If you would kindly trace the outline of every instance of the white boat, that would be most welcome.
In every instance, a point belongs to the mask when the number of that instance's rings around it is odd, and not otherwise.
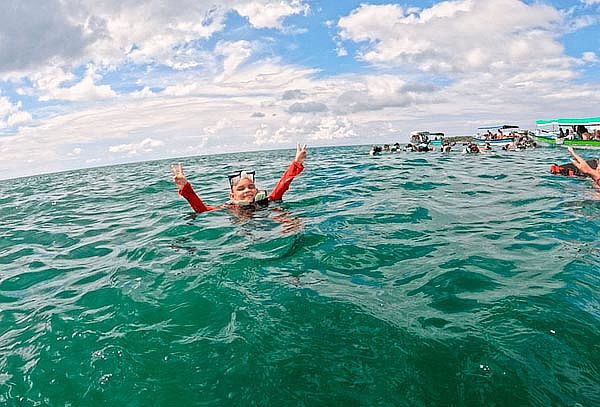
[[[519,126],[513,125],[505,125],[486,126],[477,128],[478,134],[473,137],[473,142],[480,144],[508,144],[514,142],[514,134],[523,134],[524,130],[520,130]]]
[[[419,131],[413,131],[411,135],[410,143],[406,146],[405,145],[405,150],[416,151],[430,151],[433,149],[432,145],[441,145],[444,137],[444,133],[439,132]]]
[[[533,136],[541,145],[552,146],[570,146],[583,148],[596,149],[600,149],[600,121],[600,117],[594,117],[590,118],[568,118],[549,120],[536,120],[537,130]]]

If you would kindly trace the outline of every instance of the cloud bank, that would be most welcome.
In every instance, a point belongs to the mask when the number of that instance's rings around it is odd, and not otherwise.
[[[297,142],[319,145],[403,141],[412,130],[434,126],[449,133],[466,134],[483,123],[509,121],[527,126],[540,117],[597,115],[598,98],[597,83],[583,76],[598,64],[598,49],[592,47],[569,53],[561,38],[584,29],[597,29],[596,1],[586,1],[565,10],[549,3],[512,0],[462,0],[438,2],[427,8],[367,2],[333,16],[319,16],[320,10],[311,10],[308,0],[225,0],[217,4],[200,0],[86,0],[50,0],[42,4],[29,0],[9,0],[0,25],[0,53],[0,77],[0,170],[3,178],[103,164],[221,152],[293,146]],[[327,53],[316,50],[312,31],[286,23],[293,17],[296,24],[300,21],[326,27],[329,37],[319,39],[330,47]],[[339,62],[346,70],[325,71]],[[13,163],[27,163],[25,174]]]

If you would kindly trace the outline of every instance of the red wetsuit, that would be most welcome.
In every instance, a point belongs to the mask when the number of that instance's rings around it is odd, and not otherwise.
[[[301,173],[304,168],[302,164],[295,161],[292,162],[282,176],[278,183],[268,197],[269,201],[281,200],[285,192],[288,190],[291,183],[295,177]],[[195,212],[201,213],[202,212],[225,208],[235,209],[240,207],[239,206],[226,204],[215,207],[205,205],[195,192],[189,182],[184,185],[184,187],[179,190],[179,194],[187,200]]]

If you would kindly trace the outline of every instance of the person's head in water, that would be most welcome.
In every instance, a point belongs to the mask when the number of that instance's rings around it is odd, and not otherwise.
[[[241,201],[250,202],[254,201],[258,191],[254,181],[254,172],[239,171],[240,172],[229,177],[230,187],[231,185],[230,200],[232,201],[239,202]]]

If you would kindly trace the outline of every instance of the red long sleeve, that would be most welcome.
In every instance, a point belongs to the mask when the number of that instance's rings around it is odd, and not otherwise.
[[[290,185],[294,178],[302,172],[304,168],[303,164],[293,161],[282,176],[278,183],[268,197],[270,201],[281,200],[284,194],[289,188]]]
[[[281,200],[285,192],[289,189],[290,185],[294,178],[302,172],[304,168],[303,165],[293,160],[271,193],[268,198],[270,201]],[[233,205],[223,205],[219,207],[214,207],[205,205],[195,192],[189,182],[184,185],[184,186],[179,192],[180,195],[186,199],[195,212],[200,213],[225,207],[230,208],[238,207]]]
[[[179,194],[187,200],[195,212],[201,213],[202,212],[213,210],[218,208],[205,205],[202,201],[197,195],[193,189],[189,181],[180,191],[179,189]]]

